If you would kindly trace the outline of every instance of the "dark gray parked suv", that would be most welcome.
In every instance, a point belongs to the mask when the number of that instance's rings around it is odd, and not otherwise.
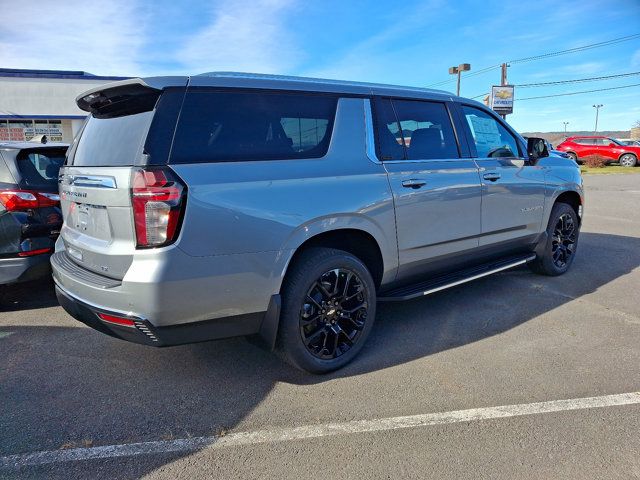
[[[480,104],[442,91],[338,81],[214,72],[200,76],[136,79],[110,84],[82,94],[76,101],[91,117],[72,146],[59,178],[64,224],[52,262],[59,301],[72,316],[106,334],[147,345],[164,346],[241,335],[254,335],[296,367],[318,373],[342,367],[357,354],[372,329],[377,302],[413,299],[522,264],[549,276],[563,274],[575,257],[583,205],[582,179],[574,161],[549,155],[540,138],[526,141],[500,118]]]
[[[59,169],[64,160],[68,145],[61,143],[14,142],[0,143],[0,285],[21,282],[50,276],[49,258],[52,252],[62,224],[57,182]]]

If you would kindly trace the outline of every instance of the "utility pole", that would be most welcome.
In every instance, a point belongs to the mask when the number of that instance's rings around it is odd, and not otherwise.
[[[456,67],[450,67],[449,70],[449,74],[457,74],[457,86],[456,93],[458,97],[460,95],[460,91],[461,73],[464,71],[470,71],[471,69],[471,65],[467,63],[463,63]]]
[[[563,121],[564,127],[564,135],[566,139],[567,136],[567,125],[570,123],[566,121],[564,123]]]
[[[507,79],[507,69],[508,65],[505,63],[504,62],[501,66],[501,86],[504,86],[508,84]]]
[[[507,74],[507,69],[508,65],[507,63],[503,63],[502,65],[501,63],[501,86],[505,86],[508,85]],[[501,114],[503,115],[499,115],[505,120],[506,120],[506,114]]]
[[[595,121],[594,136],[597,132],[598,126],[598,123],[599,109],[605,105],[601,104],[594,104],[593,107],[596,108],[596,117]]]

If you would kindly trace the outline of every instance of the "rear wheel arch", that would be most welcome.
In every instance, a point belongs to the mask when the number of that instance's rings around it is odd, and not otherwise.
[[[285,277],[291,268],[304,252],[311,248],[322,247],[345,251],[352,254],[363,262],[371,274],[375,283],[376,288],[380,287],[384,271],[384,262],[382,252],[378,241],[369,233],[363,230],[357,229],[349,229],[343,228],[320,233],[313,236],[304,241],[294,252],[286,268]]]

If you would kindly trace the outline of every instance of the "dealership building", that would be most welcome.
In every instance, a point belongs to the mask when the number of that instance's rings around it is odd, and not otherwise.
[[[77,107],[75,99],[79,94],[87,90],[113,81],[122,80],[129,77],[99,76],[81,71],[30,70],[0,68],[0,142],[29,140],[35,136],[44,135],[51,141],[71,142],[86,117],[86,113]]]

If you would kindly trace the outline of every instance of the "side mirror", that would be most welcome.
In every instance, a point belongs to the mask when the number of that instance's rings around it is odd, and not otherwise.
[[[619,145],[614,144],[616,143],[610,142],[608,146],[612,148],[614,148],[618,146]]]
[[[541,138],[532,137],[528,137],[527,142],[527,151],[528,155],[531,160],[536,160],[540,158],[547,157],[549,156],[549,152],[545,140]]]

